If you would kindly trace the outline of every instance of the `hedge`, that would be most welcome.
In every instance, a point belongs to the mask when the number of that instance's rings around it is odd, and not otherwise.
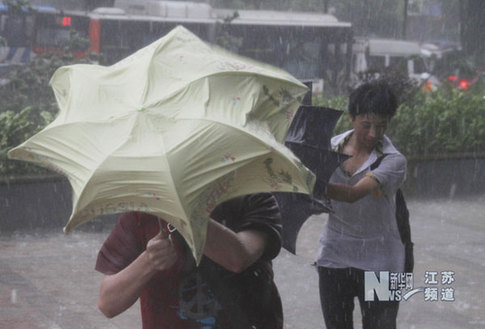
[[[463,91],[444,85],[434,92],[426,93],[420,91],[414,94],[412,98],[400,105],[395,116],[391,121],[387,133],[397,148],[405,155],[412,158],[425,158],[471,156],[485,156],[485,100],[480,92],[483,88],[477,87],[477,90]],[[332,99],[315,101],[320,105],[346,111],[347,105],[347,99],[343,97],[338,97]],[[343,114],[336,126],[335,135],[351,128],[348,116]]]

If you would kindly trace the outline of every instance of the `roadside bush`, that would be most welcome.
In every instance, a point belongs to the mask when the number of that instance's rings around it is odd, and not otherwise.
[[[434,92],[426,93],[420,91],[415,93],[401,104],[388,129],[388,135],[399,150],[408,157],[443,156],[460,156],[466,154],[485,154],[485,100],[483,96],[483,89],[478,89],[467,91],[463,91],[444,85]],[[340,97],[328,100],[318,100],[317,105],[326,106],[343,111],[347,110],[347,97]],[[335,130],[335,135],[351,128],[351,124],[345,112],[337,124]]]
[[[18,174],[33,174],[49,172],[46,169],[20,161],[9,160],[6,155],[10,149],[18,145],[39,131],[52,121],[57,114],[58,110],[54,94],[49,84],[50,79],[57,68],[77,63],[95,63],[98,58],[91,55],[87,58],[77,59],[71,54],[76,51],[89,48],[89,41],[79,37],[76,33],[72,31],[70,42],[66,46],[63,53],[58,55],[50,54],[37,56],[26,65],[13,66],[4,78],[7,82],[0,86],[0,178]]]
[[[0,174],[5,175],[24,174],[28,173],[32,174],[37,173],[47,173],[47,170],[37,166],[24,162],[8,160],[7,155],[8,151],[14,146],[18,145],[40,130],[52,120],[52,115],[48,112],[42,112],[40,116],[34,119],[32,113],[32,107],[27,107],[19,112],[9,111],[0,112],[0,131],[2,132],[0,140]],[[38,121],[42,119],[42,123]]]
[[[485,152],[485,101],[480,94],[465,92],[452,88],[440,88],[437,92],[426,95],[420,95],[422,101],[412,106],[403,104],[399,109],[389,128],[389,134],[400,151],[409,156],[417,157],[426,156],[446,155],[450,156],[467,153],[475,154]]]

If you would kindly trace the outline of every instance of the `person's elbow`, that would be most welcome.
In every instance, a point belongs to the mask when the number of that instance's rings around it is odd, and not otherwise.
[[[111,319],[123,312],[123,308],[121,304],[120,304],[116,302],[120,300],[119,297],[110,296],[103,288],[103,284],[100,290],[100,294],[98,298],[97,306],[98,308],[104,316]]]
[[[113,308],[109,306],[111,305],[101,298],[99,298],[97,304],[98,308],[104,316],[111,319],[112,318],[113,318],[119,314],[119,312],[116,312],[114,308]]]
[[[98,305],[97,303],[98,308],[104,316],[111,319],[112,318],[116,316],[116,314],[108,307],[102,301],[98,300]]]
[[[250,267],[262,257],[265,245],[264,238],[261,236],[261,240],[255,239],[251,241],[246,241],[246,245],[245,248],[241,248],[238,253],[233,253],[229,258],[226,264],[225,268],[230,271],[234,273],[242,273]]]

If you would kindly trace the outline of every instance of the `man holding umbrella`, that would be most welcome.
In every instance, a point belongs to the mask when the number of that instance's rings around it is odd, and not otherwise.
[[[99,252],[96,269],[106,275],[101,283],[98,307],[108,317],[114,317],[127,309],[140,298],[143,329],[160,328],[188,329],[193,328],[235,328],[282,329],[282,308],[280,298],[273,280],[271,261],[278,254],[281,247],[281,230],[279,209],[273,196],[268,193],[260,193],[236,198],[223,203],[212,212],[207,232],[207,238],[201,263],[197,266],[183,238],[169,225],[152,215],[134,212],[123,214]]]
[[[232,54],[204,42],[181,25],[163,37],[111,66],[87,65],[72,65],[59,68],[50,80],[60,109],[56,119],[41,131],[8,153],[10,158],[39,164],[67,177],[73,190],[73,211],[64,229],[66,233],[97,216],[124,213],[100,252],[96,268],[106,275],[101,286],[100,309],[109,317],[123,312],[140,297],[144,328],[281,328],[281,303],[273,281],[271,261],[278,253],[281,246],[279,210],[271,194],[256,194],[271,191],[311,193],[315,177],[283,144],[289,126],[307,87],[285,71]]]

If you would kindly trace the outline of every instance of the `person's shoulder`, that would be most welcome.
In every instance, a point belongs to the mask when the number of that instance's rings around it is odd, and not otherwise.
[[[395,152],[391,153],[385,153],[380,165],[377,167],[379,172],[380,171],[384,170],[385,171],[391,170],[392,171],[398,170],[399,171],[406,170],[407,166],[407,160],[405,156],[399,152]]]
[[[398,151],[397,152],[391,153],[386,154],[386,158],[391,159],[394,161],[407,163],[407,159],[403,154]]]
[[[382,153],[387,155],[386,156],[386,157],[390,157],[394,159],[400,159],[404,161],[406,161],[406,157],[395,147],[391,140],[388,136],[384,135],[382,142]]]

